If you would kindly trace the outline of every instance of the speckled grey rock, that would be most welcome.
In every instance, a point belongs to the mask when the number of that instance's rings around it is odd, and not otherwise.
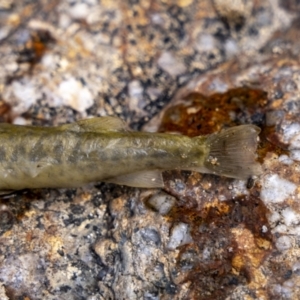
[[[264,174],[254,182],[254,188],[248,188],[246,182],[179,172],[165,174],[166,190],[142,190],[107,184],[90,185],[76,190],[58,190],[24,191],[0,202],[0,299],[7,299],[126,299],[296,299],[300,292],[299,271],[299,155],[299,40],[298,27],[299,7],[295,1],[236,1],[249,4],[238,10],[238,21],[232,19],[235,9],[230,1],[100,1],[12,1],[0,2],[0,121],[24,124],[56,125],[90,116],[112,114],[121,116],[135,129],[142,126],[170,102],[170,106],[182,102],[183,96],[195,90],[207,95],[246,85],[268,91],[267,124],[274,127],[274,135],[269,136],[271,141],[284,146],[286,152],[280,153],[270,147],[263,160]],[[162,114],[148,125],[152,130],[159,127]]]

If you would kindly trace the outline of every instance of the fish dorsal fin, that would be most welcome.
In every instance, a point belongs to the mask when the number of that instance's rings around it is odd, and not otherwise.
[[[88,119],[81,120],[76,122],[72,124],[66,124],[59,127],[63,130],[66,130],[80,132],[121,132],[128,131],[128,130],[125,123],[120,119],[116,117],[112,116],[108,116],[104,117],[96,117]]]
[[[115,183],[121,185],[125,185],[133,187],[146,188],[160,188],[164,187],[164,184],[161,171],[157,170],[151,170],[149,171],[142,171],[129,174],[127,174],[119,176],[105,180],[106,182]]]

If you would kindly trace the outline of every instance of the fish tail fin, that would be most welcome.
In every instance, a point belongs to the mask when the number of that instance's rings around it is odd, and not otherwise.
[[[220,133],[208,136],[207,141],[210,151],[204,163],[204,167],[211,173],[218,175],[221,175],[233,178],[246,179],[254,175],[258,175],[262,173],[261,165],[255,160],[256,158],[257,140],[260,130],[257,126],[251,125],[242,125],[233,127],[220,132]]]

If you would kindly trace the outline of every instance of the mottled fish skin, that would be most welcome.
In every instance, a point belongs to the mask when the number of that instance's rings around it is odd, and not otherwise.
[[[218,171],[218,158],[210,157],[211,145],[218,143],[217,135],[202,137],[190,138],[185,136],[159,133],[134,132],[126,130],[121,120],[113,117],[94,118],[56,127],[41,127],[0,124],[0,190],[18,190],[28,188],[61,188],[76,187],[91,182],[107,181],[142,187],[159,187],[163,185],[160,179],[154,178],[152,183],[142,178],[148,172],[154,177],[162,171],[175,169],[203,171],[222,175],[222,171]],[[256,139],[259,131],[255,126],[249,125],[243,130],[250,131],[251,139],[251,152],[247,162],[247,170],[241,173],[235,170],[236,174],[226,174],[223,169],[224,175],[231,177],[242,178],[259,173],[259,166],[255,161]],[[135,176],[125,178],[127,174],[138,174]],[[246,136],[244,142],[248,141]]]

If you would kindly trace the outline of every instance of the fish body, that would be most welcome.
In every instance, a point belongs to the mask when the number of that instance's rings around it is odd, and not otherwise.
[[[255,153],[259,129],[252,125],[245,125],[234,127],[218,134],[190,138],[186,136],[160,133],[135,132],[127,130],[122,121],[114,117],[102,117],[89,119],[56,127],[41,127],[0,124],[0,191],[20,190],[27,188],[62,188],[77,187],[86,183],[104,181],[138,187],[163,187],[162,170],[191,170],[243,179],[260,173],[260,166],[255,160]]]

